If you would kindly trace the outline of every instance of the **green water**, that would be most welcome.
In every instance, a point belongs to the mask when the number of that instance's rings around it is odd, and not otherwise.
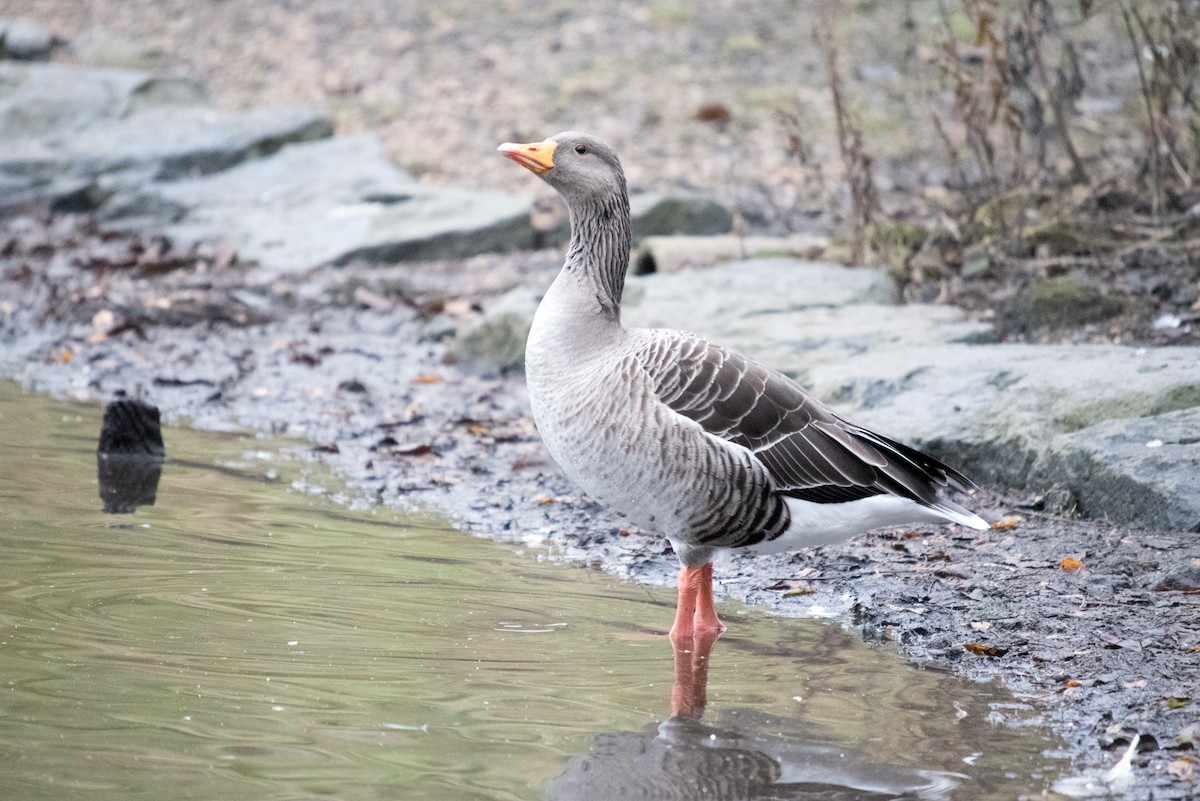
[[[986,687],[911,668],[886,648],[871,649],[837,626],[724,609],[732,628],[713,651],[704,723],[659,725],[670,713],[673,655],[664,634],[672,616],[673,593],[620,583],[594,570],[564,565],[451,530],[436,519],[350,512],[289,487],[302,468],[279,463],[253,438],[170,429],[156,503],[127,516],[101,513],[94,451],[101,413],[97,408],[27,396],[0,381],[0,799],[425,799],[603,798],[606,772],[638,787],[685,787],[670,771],[698,776],[720,747],[736,738],[739,764],[765,753],[776,782],[794,779],[795,763],[830,758],[852,774],[866,764],[904,778],[916,770],[958,773],[927,798],[1012,798],[1040,792],[1058,766],[1042,753],[1057,746],[1041,730],[998,725],[987,718],[1015,714],[1012,699]],[[848,791],[837,798],[891,798]],[[718,779],[702,797],[722,798]]]

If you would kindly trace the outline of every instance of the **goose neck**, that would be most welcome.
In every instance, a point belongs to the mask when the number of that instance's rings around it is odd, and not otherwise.
[[[577,272],[596,287],[596,300],[600,303],[602,313],[615,319],[619,319],[620,302],[628,266],[631,246],[631,228],[628,195],[623,191],[616,195],[603,199],[582,201],[569,207],[571,236],[564,269],[570,272]]]

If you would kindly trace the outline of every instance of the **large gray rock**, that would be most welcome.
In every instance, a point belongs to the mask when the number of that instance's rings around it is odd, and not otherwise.
[[[635,243],[647,236],[677,234],[710,235],[727,233],[732,229],[733,219],[729,210],[715,200],[703,196],[687,194],[677,194],[646,193],[632,196],[630,200],[633,239]]]
[[[376,138],[356,136],[290,146],[269,157],[253,160],[221,172],[193,180],[158,180],[118,194],[103,206],[100,213],[109,222],[157,229],[179,239],[198,240],[227,237],[235,244],[241,258],[275,270],[300,271],[322,264],[357,260],[391,262],[408,259],[456,257],[531,246],[533,237],[527,199],[507,194],[422,186],[390,162]]]
[[[1200,348],[1145,349],[1114,346],[950,345],[865,353],[812,369],[809,387],[840,410],[892,436],[919,444],[950,460],[985,485],[1042,490],[1056,484],[1070,490],[1084,513],[1152,526],[1191,529],[1200,524],[1200,494],[1175,492],[1188,482],[1180,477],[1191,468],[1149,452],[1132,458],[1137,446],[1158,439],[1195,449],[1196,431],[1186,432],[1200,403]],[[1135,504],[1128,500],[1139,492],[1146,492],[1145,501]],[[1154,498],[1174,500],[1156,510]],[[1174,418],[1168,413],[1188,411]]]
[[[238,112],[197,105],[203,91],[188,82],[131,71],[83,69],[58,65],[25,65],[0,63],[0,139],[6,144],[0,152],[0,209],[30,200],[81,207],[97,204],[115,191],[153,179],[167,180],[213,172],[276,151],[286,143],[331,136],[332,124],[325,116],[304,108],[269,108]]]

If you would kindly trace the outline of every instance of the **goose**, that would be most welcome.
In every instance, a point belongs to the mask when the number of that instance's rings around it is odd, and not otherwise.
[[[502,143],[498,152],[531,171],[557,191],[567,206],[571,234],[564,264],[537,308],[526,343],[525,368],[533,419],[550,454],[569,479],[602,504],[644,530],[666,535],[680,563],[676,613],[669,637],[676,646],[726,630],[714,606],[712,559],[721,550],[774,553],[842,542],[877,527],[947,521],[983,531],[989,524],[948,496],[973,493],[975,485],[962,474],[930,456],[837,415],[785,375],[700,336],[677,330],[623,327],[620,306],[631,250],[631,217],[624,171],[613,148],[594,136],[568,130],[538,143]]]

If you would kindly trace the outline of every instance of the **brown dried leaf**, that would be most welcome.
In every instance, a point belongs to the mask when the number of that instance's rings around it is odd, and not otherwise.
[[[1181,757],[1170,762],[1167,767],[1167,773],[1176,779],[1184,781],[1193,781],[1196,777],[1195,769],[1197,761],[1189,757]]]
[[[434,384],[442,382],[443,378],[437,375],[429,374],[423,374],[415,377],[412,383],[419,384]]]
[[[1076,572],[1083,569],[1085,565],[1081,561],[1071,557],[1068,557],[1061,560],[1061,569],[1066,572]]]
[[[789,597],[810,595],[815,593],[815,590],[810,588],[797,588],[786,591],[782,595],[782,597]]]
[[[965,650],[976,655],[992,657],[1000,657],[1007,653],[1008,649],[995,646],[986,645],[978,643],[961,644]]]
[[[1017,528],[1020,522],[1020,518],[1013,516],[1008,516],[992,523],[991,526],[993,530],[1002,531],[1011,530]]]

